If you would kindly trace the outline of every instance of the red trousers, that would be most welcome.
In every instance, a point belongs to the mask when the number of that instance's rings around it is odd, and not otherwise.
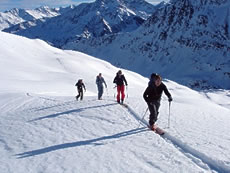
[[[120,102],[120,93],[121,95],[121,100],[124,100],[125,96],[124,90],[125,92],[125,86],[124,85],[120,86],[118,84],[117,89],[117,101]]]

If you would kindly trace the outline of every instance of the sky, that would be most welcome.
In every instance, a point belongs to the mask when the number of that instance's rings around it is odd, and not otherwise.
[[[72,4],[77,5],[83,2],[92,2],[95,0],[0,0],[0,12],[5,12],[3,11],[9,10],[13,8],[14,8],[33,9],[38,7],[46,5],[50,7],[62,7],[67,6]],[[146,1],[154,4],[158,4],[158,3],[162,2],[163,0],[146,0]],[[164,0],[166,2],[170,1],[168,0]]]

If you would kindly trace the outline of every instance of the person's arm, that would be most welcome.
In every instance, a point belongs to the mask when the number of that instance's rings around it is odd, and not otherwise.
[[[101,78],[103,79],[103,84],[104,82],[106,89],[107,87],[107,85],[104,79],[105,78]]]
[[[164,86],[164,89],[163,90],[166,95],[167,95],[169,103],[170,102],[173,100],[172,97],[167,88],[165,84]]]
[[[116,76],[113,81],[113,83],[117,83],[117,76]]]
[[[150,87],[147,87],[143,94],[143,96],[144,100],[148,103],[150,100],[149,99]]]
[[[86,88],[83,82],[82,85],[85,91],[86,91]]]
[[[125,83],[126,87],[128,85],[126,79],[124,75],[123,74],[123,79]]]

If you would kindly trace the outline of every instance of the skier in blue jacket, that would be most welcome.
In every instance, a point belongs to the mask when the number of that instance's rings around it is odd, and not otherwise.
[[[101,73],[99,73],[99,74],[96,78],[96,82],[98,90],[98,100],[101,100],[102,98],[103,93],[104,89],[103,84],[103,82],[105,86],[107,89],[107,85],[104,79],[105,78],[103,78]]]

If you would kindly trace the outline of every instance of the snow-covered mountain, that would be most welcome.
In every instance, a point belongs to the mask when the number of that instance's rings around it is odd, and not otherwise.
[[[118,70],[119,69],[104,61],[94,58],[82,53],[73,51],[65,51],[52,47],[45,42],[39,39],[31,40],[23,37],[10,34],[4,32],[0,32],[0,39],[1,59],[0,63],[1,73],[0,71],[2,85],[0,87],[0,91],[5,92],[22,92],[26,91],[29,93],[47,93],[49,94],[70,96],[75,94],[75,84],[77,80],[83,78],[87,87],[86,95],[91,96],[97,95],[97,90],[95,84],[97,75],[101,72],[108,82],[108,83],[112,83],[113,80]],[[143,87],[147,81],[141,76],[137,74],[133,74],[132,72],[125,71],[127,77],[130,76],[129,85],[135,85],[141,94],[143,91]],[[113,84],[110,84],[109,92],[114,94]],[[140,78],[139,82],[135,82],[134,78]],[[135,89],[130,88],[130,92]],[[47,86],[48,81],[51,85]],[[109,68],[110,73],[107,72]]]
[[[149,80],[136,73],[122,69],[129,83],[125,101],[129,106],[128,110],[115,102],[113,85],[112,81],[118,69],[109,63],[79,52],[63,50],[52,47],[43,41],[37,39],[33,40],[11,34],[0,32],[0,76],[0,107],[1,111],[0,122],[0,171],[6,173],[48,173],[52,172],[59,173],[90,173],[94,172],[107,173],[122,173],[126,172],[139,173],[176,173],[180,172],[187,173],[193,172],[214,173],[225,173],[230,172],[230,146],[229,133],[230,116],[229,90],[220,90],[209,92],[197,92],[169,80],[163,80],[174,98],[171,107],[170,117],[168,102],[164,94],[162,99],[159,117],[157,124],[165,130],[166,134],[162,137],[149,130],[146,126],[148,119],[148,113],[145,114],[147,106],[142,97],[143,92]],[[101,71],[109,88],[104,92],[103,100],[97,100],[97,90],[95,82],[96,76]],[[75,101],[76,89],[74,85],[78,78],[82,78],[86,86],[86,91],[83,101]]]
[[[229,34],[230,30],[229,26],[230,20],[229,14],[230,8],[230,2],[225,0],[173,0],[169,3],[154,7],[144,1],[132,0],[124,0],[120,1],[116,0],[98,0],[93,3],[83,4],[79,5],[69,12],[46,21],[40,21],[35,24],[21,24],[5,31],[14,33],[31,38],[40,38],[57,47],[69,49],[77,50],[108,61],[117,66],[126,68],[147,76],[152,72],[156,72],[166,77],[178,82],[194,88],[201,88],[205,89],[210,88],[230,88],[230,38]]]
[[[198,88],[230,88],[230,38],[229,34],[230,14],[229,16],[230,6],[229,1],[206,1],[200,0],[196,1],[188,0],[175,0],[159,9],[141,26],[136,30],[127,34],[121,34],[117,37],[113,36],[108,36],[98,39],[86,39],[78,41],[73,41],[66,44],[63,48],[70,49],[74,49],[107,60],[115,65],[130,69],[146,76],[151,72],[157,72],[166,77],[191,87]]]
[[[42,39],[51,43],[57,47],[61,47],[67,43],[85,38],[96,38],[100,39],[101,36],[114,34],[122,32],[128,32],[132,31],[136,29],[154,12],[156,7],[150,4],[143,0],[97,0],[92,3],[83,3],[77,6],[70,11],[59,16],[46,21],[34,23],[33,24],[26,22],[12,27],[6,30],[5,31],[25,36],[31,38],[38,38]]]
[[[26,9],[28,10],[23,9],[19,9],[15,8],[11,10],[3,12],[0,12],[0,30],[2,30],[10,27],[14,25],[28,21],[34,21],[38,19],[50,18],[56,16],[57,16],[63,13],[69,9],[73,7],[72,6],[64,8],[50,8],[46,6],[42,6],[33,10]]]

